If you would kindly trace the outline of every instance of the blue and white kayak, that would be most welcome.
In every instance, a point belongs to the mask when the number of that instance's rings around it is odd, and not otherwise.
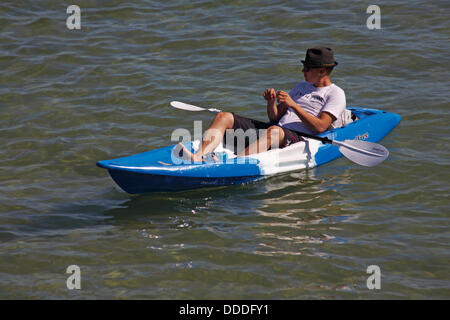
[[[324,144],[319,141],[305,138],[305,140],[281,149],[275,149],[265,152],[238,158],[232,151],[226,149],[221,143],[214,152],[219,155],[219,161],[208,161],[201,163],[185,163],[181,161],[174,161],[173,152],[176,145],[161,148],[121,158],[96,162],[99,167],[107,169],[113,180],[125,191],[132,194],[162,191],[179,191],[204,187],[244,184],[262,179],[280,173],[311,168],[315,167],[343,156],[336,145]],[[326,137],[333,140],[362,140],[372,142],[377,142],[386,136],[401,120],[400,115],[380,110],[356,107],[350,107],[349,109],[358,119],[343,127],[330,130],[318,135],[320,137]],[[195,152],[201,142],[197,140],[192,142],[184,143],[187,148]]]

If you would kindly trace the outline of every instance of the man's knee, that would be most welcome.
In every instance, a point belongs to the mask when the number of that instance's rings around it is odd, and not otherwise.
[[[277,146],[281,144],[281,142],[284,137],[284,133],[282,128],[278,126],[270,126],[267,130],[267,135],[270,140],[270,144],[273,146]]]
[[[270,134],[274,135],[273,134],[281,135],[283,132],[282,128],[278,126],[273,125],[275,126],[271,126],[267,129],[267,133]]]
[[[216,115],[215,120],[225,124],[227,128],[232,128],[234,124],[234,117],[232,113],[228,112],[220,112]]]

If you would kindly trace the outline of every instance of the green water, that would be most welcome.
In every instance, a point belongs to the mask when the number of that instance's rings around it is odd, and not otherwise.
[[[81,30],[66,29],[67,5],[58,1],[1,1],[0,6],[0,254],[0,299],[49,299],[401,299],[450,299],[449,156],[449,19],[450,5],[443,1],[381,1],[381,30],[369,30],[366,26],[368,1],[131,1],[78,1],[81,11]],[[188,113],[170,108],[169,101],[178,100],[201,106],[221,108],[261,120],[267,119],[262,93],[267,86],[289,91],[302,77],[299,63],[308,47],[326,44],[334,48],[339,65],[333,73],[333,81],[346,91],[348,105],[378,108],[403,115],[401,125],[380,142],[390,150],[390,158],[375,168],[363,168],[343,158],[311,170],[280,175],[250,185],[131,196],[117,189],[105,171],[95,166],[96,161],[137,153],[169,145],[172,131],[177,128],[193,129],[193,120],[212,121],[209,113]],[[66,267],[77,264],[81,270],[81,290],[67,290]],[[377,264],[381,270],[381,290],[368,290],[366,268]]]

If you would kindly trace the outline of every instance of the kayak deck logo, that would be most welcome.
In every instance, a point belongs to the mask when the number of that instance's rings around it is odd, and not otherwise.
[[[359,135],[358,135],[353,139],[356,140],[365,140],[369,138],[369,134],[367,131],[366,133]]]

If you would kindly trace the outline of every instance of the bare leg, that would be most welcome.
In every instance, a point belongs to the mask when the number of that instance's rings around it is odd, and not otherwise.
[[[284,139],[284,131],[280,127],[276,126],[272,126],[267,129],[266,134],[260,135],[258,140],[249,146],[240,154],[237,156],[242,156],[247,155],[264,152],[268,150],[270,146],[271,147],[279,147],[282,143]]]
[[[183,159],[187,159],[196,162],[202,161],[202,156],[213,151],[221,142],[224,136],[226,129],[232,129],[234,124],[234,118],[232,114],[227,112],[219,112],[216,116],[208,129],[205,133],[203,137],[202,142],[197,152],[193,154],[186,148],[183,144],[179,143],[180,148],[183,150]]]

